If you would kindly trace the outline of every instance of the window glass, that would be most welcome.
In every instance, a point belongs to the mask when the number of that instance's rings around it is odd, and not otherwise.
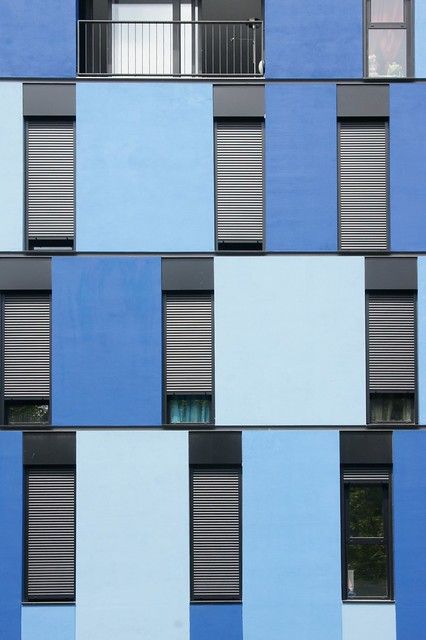
[[[388,596],[387,571],[387,559],[386,548],[384,544],[349,544],[347,548],[347,577],[348,583],[347,598],[383,598]]]
[[[370,417],[372,423],[412,423],[415,421],[414,412],[414,397],[410,394],[371,394],[370,399]]]
[[[404,77],[407,75],[406,64],[406,29],[368,29],[368,77]]]
[[[47,423],[49,419],[48,415],[49,409],[47,404],[31,403],[18,403],[16,404],[8,404],[6,407],[7,424],[18,424]]]
[[[404,22],[404,0],[371,0],[371,16],[370,18],[372,23],[377,22],[400,23]]]
[[[211,398],[207,396],[172,396],[168,398],[168,407],[169,423],[173,424],[182,423],[209,423],[211,420]]]
[[[348,498],[349,502],[349,535],[352,537],[384,537],[383,490],[382,485],[372,484],[363,484],[361,485],[351,484],[349,488],[349,494]]]

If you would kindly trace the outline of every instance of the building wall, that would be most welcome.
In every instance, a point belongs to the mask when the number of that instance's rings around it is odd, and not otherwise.
[[[162,349],[160,259],[153,257],[77,257],[57,257],[52,260],[52,420],[58,426],[96,425],[102,426],[161,425],[161,401],[162,395],[161,362]]]
[[[2,0],[0,7],[0,77],[27,77],[42,78],[53,77],[62,78],[76,76],[76,12],[77,2],[73,0],[36,0],[29,2],[25,0]]]
[[[243,619],[245,640],[296,638],[300,640],[338,640],[342,638],[341,605],[340,532],[339,438],[337,431],[243,431]]]
[[[418,78],[426,78],[426,3],[421,1],[414,4],[415,20],[414,19],[415,31],[415,35],[414,39],[415,47],[415,76]]]
[[[193,604],[190,608],[190,640],[217,640],[223,638],[227,640],[243,640],[242,615],[242,608],[241,604]]]
[[[77,249],[83,251],[209,251],[214,249],[213,138],[212,86],[204,83],[86,83],[77,85]]]
[[[269,84],[266,88],[266,233],[266,249],[270,251],[337,251],[337,194],[336,89],[334,84],[287,84]]]
[[[342,618],[343,640],[358,640],[361,638],[364,640],[396,640],[395,604],[379,604],[369,603],[367,604],[358,603],[352,604],[342,605]]]
[[[15,82],[0,83],[0,225],[1,229],[0,238],[0,251],[19,251],[23,249],[23,204],[24,200],[23,185],[23,122],[22,99],[22,84]]]
[[[215,259],[215,377],[216,423],[223,425],[357,425],[365,423],[365,320],[364,265],[362,257],[264,257],[224,257]]]
[[[189,640],[189,496],[188,437],[186,432],[104,432],[78,432],[77,437],[77,552],[76,585],[76,640],[116,640],[121,637],[130,640]]]
[[[70,605],[61,606],[55,605],[46,606],[38,605],[22,606],[22,640],[45,640],[48,638],[54,640],[75,640],[75,607]]]

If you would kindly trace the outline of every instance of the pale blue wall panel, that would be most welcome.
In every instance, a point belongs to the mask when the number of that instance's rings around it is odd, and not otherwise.
[[[214,249],[214,199],[212,85],[203,83],[121,83],[86,83],[77,85],[77,249],[81,251],[207,251]]]
[[[22,640],[75,640],[75,607],[70,605],[66,606],[50,605],[52,606],[33,605],[22,607]]]
[[[415,25],[415,54],[414,58],[415,66],[415,76],[418,78],[426,78],[426,4],[425,0],[418,0],[414,3],[415,19],[414,23]]]
[[[0,251],[21,251],[23,247],[23,208],[24,196],[23,173],[23,120],[22,97],[22,83],[0,83],[0,230]]]
[[[189,514],[188,437],[186,432],[104,431],[100,432],[78,432],[77,437],[77,558],[76,581],[76,640],[82,640],[189,640]]]
[[[215,385],[216,423],[224,425],[286,425],[352,425],[365,423],[365,315],[364,260],[359,257],[277,257],[221,257],[215,259]]]
[[[357,603],[356,605],[350,604],[342,606],[343,640],[396,640],[396,631],[395,608],[395,604],[365,604]]]
[[[341,639],[340,505],[339,432],[323,430],[319,431],[243,431],[243,618],[244,640],[337,640]]]

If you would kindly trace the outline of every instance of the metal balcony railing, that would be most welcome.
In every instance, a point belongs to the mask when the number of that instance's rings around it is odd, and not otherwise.
[[[254,77],[263,75],[263,22],[258,20],[235,22],[203,21],[134,22],[81,20],[78,24],[78,74],[84,76],[246,76]]]

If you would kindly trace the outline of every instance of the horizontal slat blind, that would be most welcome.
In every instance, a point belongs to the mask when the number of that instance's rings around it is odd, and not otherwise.
[[[364,469],[348,469],[344,470],[343,478],[345,482],[390,482],[390,471],[387,469],[370,469],[366,468]]]
[[[27,222],[29,239],[60,239],[73,238],[74,234],[75,183],[74,170],[74,121],[28,120],[27,126]]]
[[[415,296],[411,294],[369,294],[368,299],[368,348],[369,370],[369,391],[415,391],[415,371],[416,367],[415,346]]]
[[[75,562],[75,470],[71,468],[50,467],[46,468],[31,467],[27,471],[27,595],[29,600],[72,600],[74,596]]]
[[[339,147],[340,151],[339,166],[340,192],[340,249],[349,251],[378,250],[386,250],[388,245],[387,236],[388,187],[387,168],[387,126],[385,121],[342,121],[339,125]]]
[[[167,294],[165,303],[166,319],[166,376],[167,392],[206,393],[211,393],[212,387],[212,362],[213,358],[212,339],[212,319],[213,307],[211,293],[203,294],[189,295]]]
[[[5,397],[10,398],[45,398],[49,397],[50,380],[50,295],[6,295],[4,302],[4,375]]]
[[[192,469],[192,561],[193,565],[192,590],[194,599],[237,599],[241,597],[240,562],[240,474],[239,469]]]
[[[234,121],[217,121],[215,129],[216,133],[216,182],[217,236],[219,242],[238,243],[245,243],[262,242],[263,226],[263,121],[250,121],[236,120]]]

